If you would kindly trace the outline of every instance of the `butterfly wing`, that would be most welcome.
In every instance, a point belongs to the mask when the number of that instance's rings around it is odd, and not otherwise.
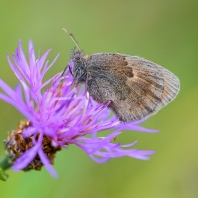
[[[117,115],[121,121],[128,122],[138,120],[155,113],[164,106],[174,99],[179,91],[180,85],[178,78],[168,70],[152,62],[142,58],[120,54],[99,53],[90,56],[87,60],[88,72],[87,85],[87,89],[92,97],[97,101],[104,104],[111,100],[110,106]]]

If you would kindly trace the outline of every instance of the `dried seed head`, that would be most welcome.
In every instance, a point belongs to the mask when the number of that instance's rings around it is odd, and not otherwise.
[[[22,155],[29,149],[33,146],[33,136],[32,136],[25,138],[23,136],[23,131],[32,125],[29,121],[20,121],[16,129],[17,130],[10,131],[8,135],[7,140],[4,140],[5,147],[7,156],[9,157],[10,161],[11,165],[12,164]],[[61,150],[61,146],[55,147],[52,145],[52,141],[49,137],[45,136],[43,138],[42,144],[42,148],[45,154],[48,158],[51,164],[54,164],[55,153],[60,150]],[[36,155],[36,156],[33,160],[28,166],[23,169],[25,171],[32,170],[30,169],[40,170],[43,165],[38,155]]]

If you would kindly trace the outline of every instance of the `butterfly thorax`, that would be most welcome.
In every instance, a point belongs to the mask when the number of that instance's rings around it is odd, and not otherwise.
[[[72,61],[74,64],[73,68],[71,68],[71,72],[73,77],[74,77],[74,79],[77,84],[80,83],[85,82],[87,77],[87,70],[86,59],[85,59],[83,54],[81,53],[83,52],[77,51],[74,49],[73,51],[72,49],[71,55],[70,57]]]

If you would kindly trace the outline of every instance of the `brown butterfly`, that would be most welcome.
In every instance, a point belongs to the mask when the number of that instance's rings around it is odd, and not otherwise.
[[[73,41],[77,44],[78,50],[73,50],[70,57],[74,64],[74,65],[70,70],[76,84],[83,83],[85,84],[87,90],[92,98],[98,102],[98,103],[105,104],[110,101],[109,107],[113,110],[120,120],[124,122],[128,122],[135,121],[154,114],[164,106],[166,105],[174,99],[178,93],[180,88],[180,83],[178,78],[172,73],[166,69],[148,60],[135,56],[126,55],[117,53],[99,53],[88,56],[89,57],[83,55],[78,45],[73,36],[69,34]]]

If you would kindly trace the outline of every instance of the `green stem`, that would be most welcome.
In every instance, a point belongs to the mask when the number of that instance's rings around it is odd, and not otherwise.
[[[10,161],[9,157],[5,155],[6,156],[1,157],[0,160],[0,168],[3,170],[5,170],[11,167],[12,165],[10,162]]]

